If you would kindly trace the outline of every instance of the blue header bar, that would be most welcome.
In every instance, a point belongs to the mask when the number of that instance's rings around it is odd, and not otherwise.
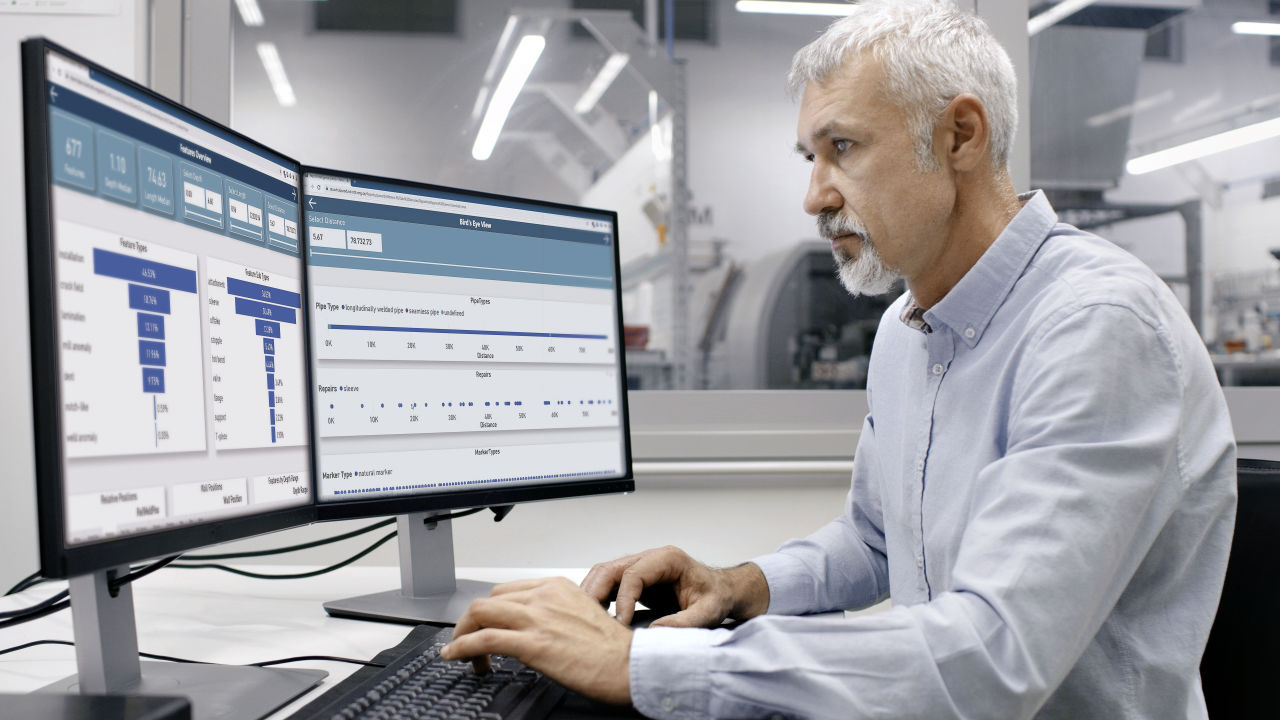
[[[131,87],[90,67],[89,72],[91,80],[173,117],[181,122],[200,129],[259,157],[286,167],[291,167],[293,163],[281,156],[244,141],[213,124],[189,115],[175,115],[171,106],[156,100],[150,96]],[[286,194],[282,197],[292,197]]]
[[[431,211],[373,202],[364,202],[325,197],[309,197],[307,203],[308,208],[320,212],[341,215],[392,220],[420,225],[455,229],[462,228],[472,232],[494,233],[532,238],[539,238],[597,245],[609,246],[613,241],[611,225],[598,231],[583,230],[540,224],[490,218],[470,213],[454,213]]]
[[[491,232],[478,232],[473,229],[308,211],[306,215],[307,238],[339,229],[348,235],[380,236],[380,248],[365,251],[361,246],[328,247],[311,242],[306,260],[312,265],[355,269],[610,289],[614,287],[613,246]],[[357,202],[361,209],[374,206]]]
[[[48,82],[50,105],[168,153],[217,172],[224,176],[234,178],[270,193],[296,203],[298,188],[280,179],[232,160],[192,141],[181,138],[82,95],[66,86]],[[180,116],[172,116],[179,122],[194,124],[191,120]],[[242,143],[226,138],[228,142],[244,147]]]

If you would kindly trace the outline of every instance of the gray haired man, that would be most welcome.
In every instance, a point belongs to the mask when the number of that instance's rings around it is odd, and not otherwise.
[[[463,615],[445,657],[475,658],[508,653],[586,695],[633,705],[651,717],[962,718],[1206,718],[1197,670],[1222,587],[1234,516],[1235,447],[1223,397],[1201,340],[1170,290],[1140,262],[1102,239],[1061,223],[1042,193],[1016,194],[1005,166],[1016,122],[1014,73],[1009,60],[981,21],[942,2],[866,0],[795,56],[790,83],[801,97],[796,149],[813,167],[804,205],[832,244],[842,282],[851,293],[881,293],[900,277],[908,289],[882,318],[870,360],[868,401],[846,507],[833,523],[735,569],[711,569],[670,546],[596,565],[579,588],[562,579],[502,585]],[[627,629],[637,601],[661,588],[673,591],[677,610],[643,631]],[[869,605],[888,596],[892,610],[853,618],[807,618],[804,614]],[[748,621],[731,630],[715,627],[729,618]],[[600,607],[616,597],[616,621]]]

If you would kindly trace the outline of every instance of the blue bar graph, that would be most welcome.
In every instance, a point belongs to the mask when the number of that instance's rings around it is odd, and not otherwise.
[[[274,408],[275,406],[275,394],[273,390],[268,392],[268,401],[269,407]]]
[[[197,288],[196,271],[134,257],[101,249],[94,248],[94,274],[184,292],[195,293]]]
[[[332,330],[348,330],[386,332],[398,332],[442,334],[502,336],[606,340],[608,336],[600,334],[590,334],[514,331],[418,327],[362,325],[329,324],[328,328]]]
[[[275,349],[274,340],[268,338],[264,338],[263,342],[264,348],[264,353],[271,355],[275,354]]]
[[[237,314],[249,317],[266,319],[293,324],[296,323],[296,311],[289,308],[255,301],[237,297],[235,301],[235,310]]]
[[[131,309],[164,314],[170,314],[170,296],[168,291],[134,284],[128,284],[129,305]]]
[[[139,340],[139,364],[145,366],[153,366],[162,367],[166,366],[165,345],[163,342]]]
[[[233,278],[227,278],[227,292],[232,296],[261,301],[294,308],[300,308],[301,299],[300,294]]]
[[[267,372],[275,372],[276,368],[275,363],[275,357],[268,354],[265,358],[265,368]]]
[[[164,378],[164,370],[161,368],[142,367],[143,393],[165,393]]]
[[[262,320],[255,321],[256,335],[269,338],[280,338],[280,323]]]
[[[267,373],[267,387],[270,389],[274,389],[275,385],[274,376],[272,373]]]
[[[140,312],[137,314],[138,334],[139,338],[147,338],[161,340],[165,339],[164,326],[164,317],[161,315],[157,315]]]

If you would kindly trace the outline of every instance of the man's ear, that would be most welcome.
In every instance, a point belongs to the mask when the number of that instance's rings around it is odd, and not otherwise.
[[[944,143],[941,149],[954,172],[972,171],[985,163],[989,164],[989,140],[990,130],[985,106],[975,95],[966,93],[958,96],[951,101],[943,112],[938,125]]]

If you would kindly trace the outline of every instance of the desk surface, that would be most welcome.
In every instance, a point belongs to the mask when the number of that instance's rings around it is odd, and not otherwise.
[[[331,618],[321,608],[324,601],[399,587],[398,568],[387,566],[350,566],[317,578],[282,581],[256,580],[214,570],[164,569],[136,582],[133,587],[139,650],[216,663],[243,664],[300,655],[328,655],[367,659],[398,643],[409,631],[409,626]],[[74,648],[65,646],[40,646],[0,656],[0,692],[29,692],[75,672]],[[0,631],[0,649],[39,639],[73,639],[70,612],[66,611]],[[586,569],[524,568],[459,568],[458,576],[492,582],[560,575],[580,582]],[[284,718],[359,668],[349,663],[305,661],[281,667],[325,669],[330,674],[322,685],[269,717]],[[48,583],[15,596],[0,598],[0,610],[29,606],[64,587],[66,583]],[[291,566],[258,566],[253,569],[266,573],[288,573],[314,569]]]

